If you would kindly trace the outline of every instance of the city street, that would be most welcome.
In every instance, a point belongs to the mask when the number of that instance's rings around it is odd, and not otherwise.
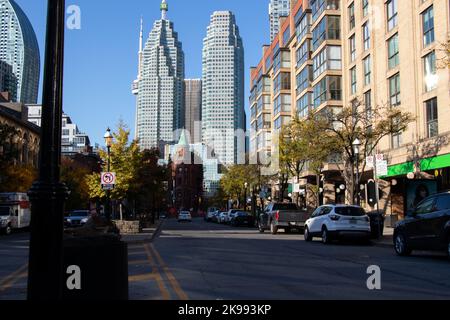
[[[304,243],[302,234],[281,234],[274,236],[268,233],[260,234],[254,229],[231,227],[208,223],[198,219],[191,223],[179,223],[175,220],[166,220],[153,243],[129,244],[130,299],[139,300],[177,300],[284,299],[288,300],[309,299],[450,299],[450,263],[442,254],[418,253],[408,258],[397,257],[391,248],[344,243],[325,246],[319,241]],[[0,238],[0,299],[24,299],[26,286],[27,234],[18,234]],[[367,268],[374,264],[381,268],[382,291],[367,290]]]

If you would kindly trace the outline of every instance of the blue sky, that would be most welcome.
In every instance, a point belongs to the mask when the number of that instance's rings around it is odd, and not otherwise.
[[[134,133],[135,98],[129,89],[137,74],[137,61],[139,21],[142,14],[144,21],[144,37],[147,37],[155,20],[160,18],[159,4],[161,0],[133,0],[121,1],[99,0],[66,0],[66,5],[78,5],[81,10],[81,30],[66,30],[64,93],[64,109],[79,126],[81,130],[89,134],[93,143],[103,143],[103,134],[108,126],[114,127],[121,117]],[[230,10],[235,13],[244,43],[246,67],[246,97],[249,97],[249,68],[258,63],[262,53],[262,45],[269,42],[268,0],[168,0],[169,6],[168,18],[174,22],[186,56],[186,78],[201,78],[201,64],[202,42],[205,35],[211,13],[216,10]],[[16,0],[28,16],[35,30],[43,58],[45,36],[46,0]],[[248,100],[246,106],[248,114]]]

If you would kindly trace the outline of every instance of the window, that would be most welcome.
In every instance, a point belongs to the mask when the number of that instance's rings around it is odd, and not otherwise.
[[[311,15],[309,14],[305,14],[300,21],[300,22],[296,27],[296,33],[298,42],[301,42],[304,37],[310,32],[311,20]]]
[[[352,95],[356,94],[357,88],[357,82],[356,67],[354,67],[350,70],[351,86],[351,93]]]
[[[301,93],[309,87],[312,80],[312,66],[308,66],[302,70],[296,77],[296,93],[299,94]]]
[[[304,64],[308,59],[310,59],[311,54],[310,53],[310,42],[311,41],[307,40],[298,48],[296,52],[297,68],[298,68]]]
[[[297,114],[299,118],[303,118],[307,117],[311,107],[312,107],[312,96],[310,92],[307,93],[297,100]]]
[[[369,1],[367,0],[362,0],[363,16],[366,17],[368,13],[369,7]]]
[[[370,48],[370,39],[371,41],[370,32],[369,24],[367,21],[363,26],[363,43],[364,51],[369,50]]]
[[[431,198],[424,201],[418,205],[415,211],[415,213],[419,215],[431,213],[433,209],[434,201],[435,203],[435,198]]]
[[[402,135],[401,133],[397,133],[392,135],[392,147],[393,149],[397,149],[401,147],[402,143]]]
[[[349,17],[349,30],[352,30],[355,26],[355,12],[354,3],[350,3],[352,4],[348,7]]]
[[[401,100],[400,91],[401,93],[400,86],[400,76],[398,73],[389,79],[389,83],[390,101],[390,105],[393,106],[397,106],[401,104]]]
[[[366,113],[367,115],[367,119],[371,119],[372,115],[372,104],[371,91],[368,91],[364,93],[364,101]]]
[[[313,51],[317,49],[325,40],[336,40],[340,39],[340,16],[325,16],[321,21],[316,27],[313,32]]]
[[[340,101],[342,98],[341,76],[327,76],[322,79],[313,89],[314,93],[313,92],[314,107],[317,108],[323,103],[329,100],[336,100]]]
[[[388,40],[388,61],[389,69],[391,69],[399,65],[399,49],[398,38],[398,34],[396,34]]]
[[[387,25],[388,31],[390,31],[397,26],[398,22],[398,13],[397,0],[390,0],[386,3],[387,9]]]
[[[350,58],[351,62],[355,61],[356,57],[356,39],[354,34],[349,40],[350,54]]]
[[[440,211],[450,209],[450,196],[446,195],[445,195],[438,197],[436,202],[436,206],[435,206],[439,212]]]
[[[371,56],[367,56],[363,61],[364,69],[364,85],[367,86],[371,84]]]
[[[422,15],[423,33],[424,43],[424,47],[426,47],[435,41],[434,26],[434,17],[433,6],[432,6],[426,10]]]
[[[321,74],[327,70],[341,70],[341,48],[338,46],[327,46],[318,54],[314,57],[313,64],[313,79],[317,79]]]
[[[432,99],[425,102],[426,109],[427,127],[427,133],[429,138],[435,137],[438,136],[439,132],[438,123],[438,114],[437,97]]]
[[[435,53],[434,51],[424,57],[424,73],[425,91],[428,92],[433,90],[437,88],[438,80],[437,74],[436,71],[436,58]]]

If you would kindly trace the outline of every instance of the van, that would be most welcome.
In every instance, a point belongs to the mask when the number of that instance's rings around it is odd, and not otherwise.
[[[30,201],[27,194],[23,193],[0,193],[0,231],[7,234],[7,235],[11,234],[13,230],[18,230],[30,227],[31,219]]]

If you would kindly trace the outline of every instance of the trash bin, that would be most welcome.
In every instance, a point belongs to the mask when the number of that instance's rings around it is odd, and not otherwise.
[[[373,212],[368,214],[368,215],[370,219],[371,233],[371,237],[374,239],[378,239],[382,237],[384,232],[384,226],[385,218],[383,214],[375,212]]]

